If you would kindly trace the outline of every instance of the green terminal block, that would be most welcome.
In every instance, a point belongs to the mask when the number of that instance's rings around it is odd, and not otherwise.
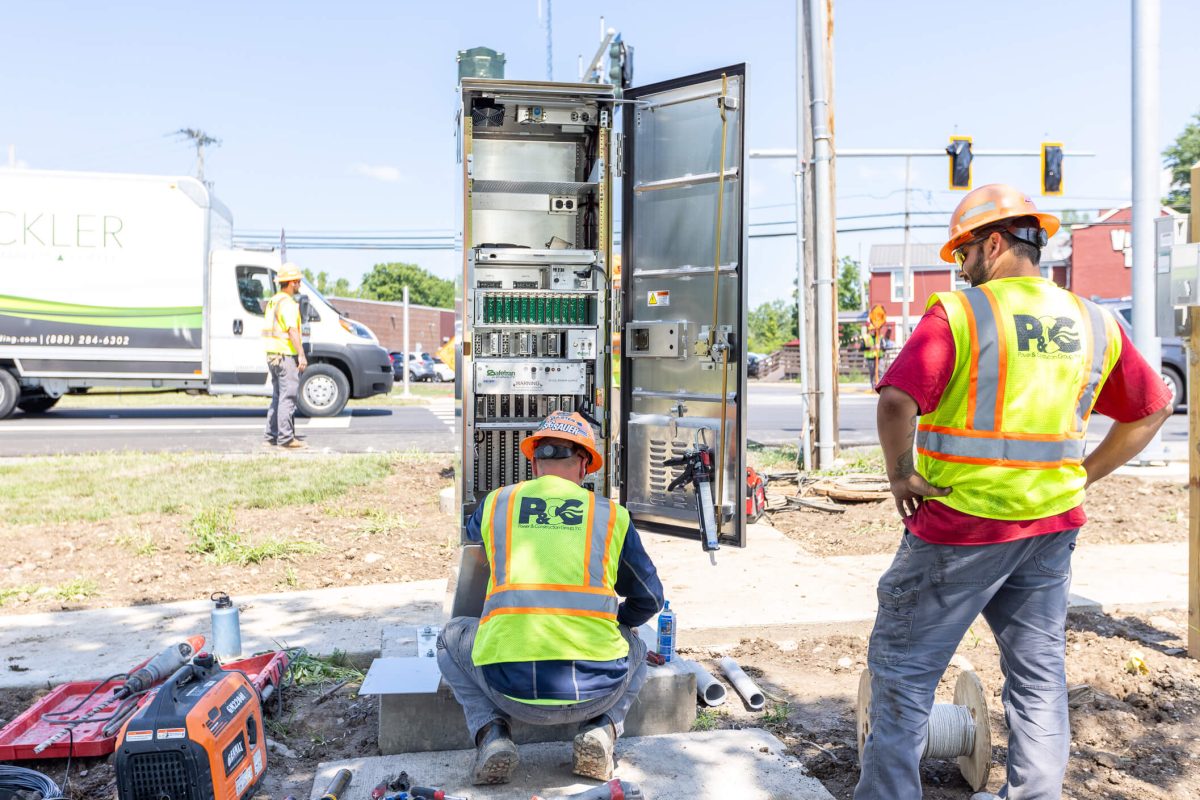
[[[512,295],[506,295],[504,299],[504,310],[501,322],[507,324],[513,321],[514,315],[514,299]]]
[[[530,307],[531,301],[531,297],[528,295],[523,295],[521,299],[521,305],[522,309],[521,318],[521,322],[527,324],[532,321],[532,316]]]
[[[545,298],[541,295],[537,295],[535,302],[535,321],[539,324],[545,324]]]

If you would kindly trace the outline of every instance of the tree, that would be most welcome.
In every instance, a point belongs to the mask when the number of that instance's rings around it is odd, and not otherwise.
[[[747,321],[749,345],[750,352],[769,353],[779,349],[783,344],[797,337],[796,305],[782,299],[778,299],[769,303],[764,303],[749,313]]]
[[[1200,113],[1197,113],[1177,137],[1174,144],[1163,151],[1164,163],[1171,171],[1172,178],[1170,191],[1162,203],[1180,212],[1189,212],[1191,204],[1190,195],[1191,191],[1190,178],[1191,168],[1200,161]]]
[[[861,310],[864,293],[864,286],[861,280],[861,270],[859,262],[849,256],[843,256],[840,261],[838,281],[838,310]]]
[[[403,299],[403,286],[408,285],[411,303],[442,308],[454,308],[454,285],[452,281],[437,277],[415,264],[392,262],[374,265],[371,271],[364,275],[359,293],[362,298],[386,301],[399,301]]]
[[[352,288],[348,279],[340,277],[330,284],[328,273],[322,270],[314,275],[311,269],[305,268],[302,272],[306,280],[322,294],[340,297],[358,297],[357,291]]]

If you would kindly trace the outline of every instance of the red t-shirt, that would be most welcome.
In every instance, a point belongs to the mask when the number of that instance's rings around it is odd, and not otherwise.
[[[884,386],[893,386],[913,397],[922,415],[936,408],[953,372],[956,354],[953,336],[945,310],[938,302],[927,311],[875,390],[880,392]],[[922,502],[914,516],[905,519],[906,529],[924,540],[939,544],[976,545],[999,543],[1076,528],[1087,522],[1082,505],[1052,517],[1017,521],[989,519],[966,514],[940,502]],[[1093,410],[1120,422],[1132,422],[1158,411],[1170,401],[1170,393],[1156,370],[1152,369],[1126,336],[1120,327],[1122,340],[1121,354],[1098,395]]]

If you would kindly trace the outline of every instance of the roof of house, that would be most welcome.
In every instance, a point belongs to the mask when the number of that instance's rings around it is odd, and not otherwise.
[[[868,268],[873,271],[899,268],[903,266],[904,244],[876,244],[871,246],[868,263]],[[910,264],[913,269],[919,271],[924,269],[950,270],[952,265],[941,261],[939,254],[941,244],[917,243],[910,243]]]

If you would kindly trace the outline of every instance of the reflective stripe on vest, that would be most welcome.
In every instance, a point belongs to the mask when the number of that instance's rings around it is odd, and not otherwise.
[[[917,448],[923,454],[946,460],[958,460],[962,463],[991,464],[1001,462],[1019,462],[1020,466],[1027,468],[1055,468],[1066,462],[1077,462],[1082,460],[1084,453],[1084,440],[1080,438],[1068,438],[1056,437],[1046,440],[1026,439],[1007,436],[985,437],[968,436],[957,433],[935,431],[923,425],[917,434]]]
[[[608,592],[597,593],[581,592],[578,587],[558,586],[554,588],[537,588],[528,584],[514,584],[491,594],[485,601],[482,622],[496,614],[513,613],[544,613],[600,617],[615,619],[619,604],[616,595]]]

